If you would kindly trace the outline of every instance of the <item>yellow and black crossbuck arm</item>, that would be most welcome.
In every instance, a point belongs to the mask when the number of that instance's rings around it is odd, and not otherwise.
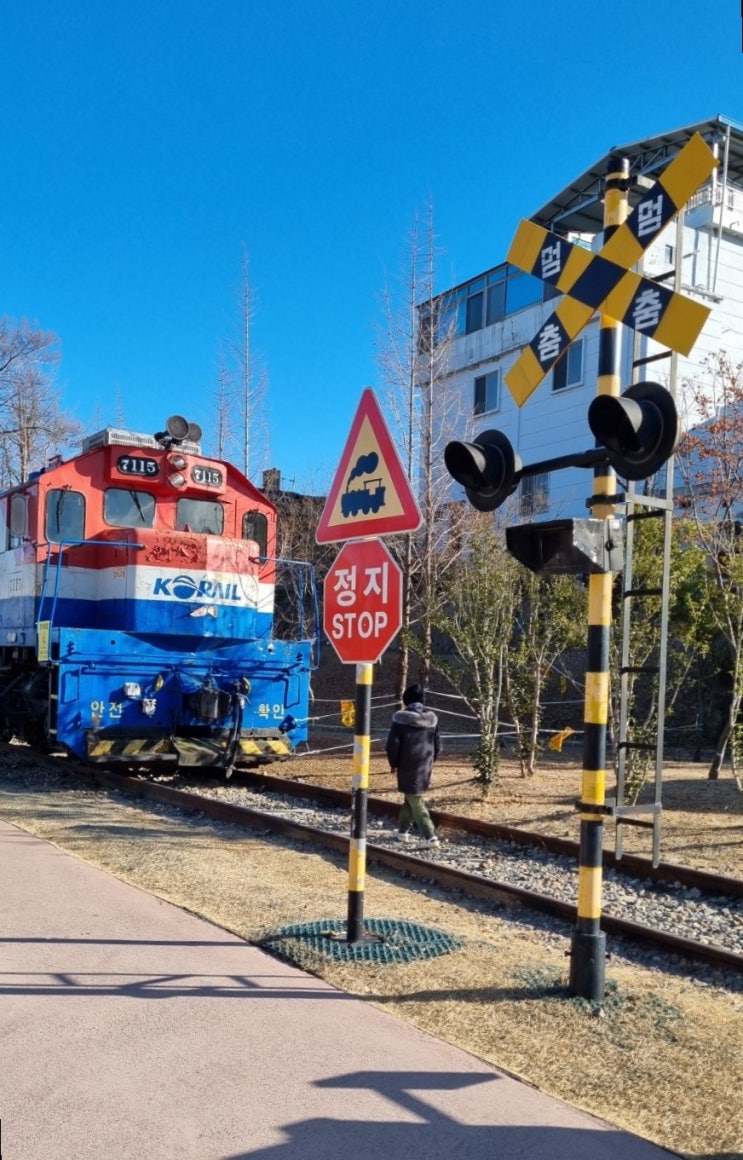
[[[597,310],[684,354],[689,353],[709,313],[709,309],[630,270],[689,197],[710,176],[718,162],[702,137],[696,133],[642,198],[625,222],[616,229],[597,255],[528,221],[521,222],[506,259],[512,264],[553,284],[565,297],[506,374],[505,381],[518,406],[522,406]]]

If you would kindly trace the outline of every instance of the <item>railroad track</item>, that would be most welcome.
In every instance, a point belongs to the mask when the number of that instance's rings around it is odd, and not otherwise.
[[[292,819],[284,813],[229,802],[192,789],[184,789],[148,778],[122,775],[101,768],[78,770],[85,778],[109,789],[201,814],[213,820],[253,829],[268,830],[347,855],[349,840],[343,833]],[[398,846],[392,849],[374,841],[374,834],[367,832],[367,861],[413,877],[420,877],[447,889],[502,905],[520,906],[570,922],[576,921],[576,904],[536,890],[462,870]],[[700,941],[603,911],[601,925],[610,934],[665,954],[677,956],[743,975],[743,954],[708,941]],[[736,900],[743,898],[743,882],[669,864],[661,864],[655,871],[647,860],[628,855],[618,864],[621,872],[653,879],[656,883],[681,883],[694,890]],[[578,856],[576,843],[439,812],[435,815],[438,826],[445,831],[470,833],[480,838],[495,838],[526,847],[530,845],[552,853]],[[348,811],[349,793],[263,775],[249,775],[246,781],[268,793],[328,804]],[[369,801],[369,811],[396,818],[396,805],[376,799]],[[607,863],[617,862],[610,853],[606,853]]]
[[[654,868],[650,860],[636,855],[626,854],[618,860],[612,851],[604,851],[604,868],[613,869],[617,874],[650,879],[655,882],[670,884],[678,883],[706,894],[716,894],[743,900],[743,880],[664,862]],[[502,824],[488,822],[431,808],[431,816],[440,830],[458,832],[485,838],[509,842],[519,846],[535,848],[559,855],[565,855],[578,860],[579,847],[577,842]],[[347,808],[349,803],[349,792],[302,782],[293,782],[283,778],[256,772],[245,775],[245,784],[256,785],[267,791]],[[369,813],[395,821],[399,813],[399,804],[370,796],[368,803]]]

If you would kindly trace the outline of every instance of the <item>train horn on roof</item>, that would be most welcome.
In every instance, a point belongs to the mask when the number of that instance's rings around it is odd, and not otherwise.
[[[197,443],[201,438],[203,433],[201,427],[195,423],[190,423],[183,417],[179,415],[172,415],[167,419],[165,431],[156,433],[154,437],[158,442],[170,444],[180,444],[186,440]]]

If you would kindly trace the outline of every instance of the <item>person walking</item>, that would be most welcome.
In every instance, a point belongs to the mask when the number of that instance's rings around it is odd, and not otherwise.
[[[437,714],[424,706],[424,692],[420,685],[414,684],[405,689],[403,696],[403,708],[394,713],[386,744],[386,752],[392,773],[396,773],[398,790],[404,795],[404,802],[399,815],[398,828],[400,840],[408,840],[413,823],[417,826],[427,844],[438,845],[439,841],[423,795],[430,785],[433,765],[440,752],[440,741]]]

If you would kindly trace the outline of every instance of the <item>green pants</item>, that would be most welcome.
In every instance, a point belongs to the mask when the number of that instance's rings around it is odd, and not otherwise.
[[[432,837],[436,831],[423,796],[419,794],[409,794],[404,797],[404,802],[399,815],[398,827],[401,832],[407,832],[414,823],[426,839]]]

